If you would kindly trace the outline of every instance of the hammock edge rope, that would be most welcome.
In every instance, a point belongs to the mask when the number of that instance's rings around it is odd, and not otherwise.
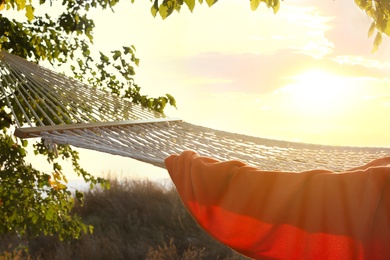
[[[184,122],[179,119],[167,117],[163,114],[142,107],[131,102],[97,89],[3,51],[0,55],[0,79],[1,91],[16,120],[12,105],[18,106],[30,127],[20,126],[16,119],[18,127],[14,134],[21,138],[40,137],[44,139],[47,144],[65,144],[132,158],[164,168],[164,159],[172,153],[178,154],[185,150],[193,150],[204,156],[214,157],[219,160],[237,160],[244,161],[253,166],[270,170],[300,171],[316,168],[325,168],[331,170],[338,171],[364,164],[376,158],[390,155],[390,148],[333,146],[309,144],[267,139],[213,129]],[[50,120],[50,116],[46,112],[52,114],[58,114],[57,123]],[[46,126],[40,118],[48,118]],[[37,114],[34,107],[41,112]]]

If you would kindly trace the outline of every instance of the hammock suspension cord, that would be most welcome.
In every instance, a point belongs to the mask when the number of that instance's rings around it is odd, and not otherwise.
[[[168,118],[162,114],[142,107],[101,90],[94,88],[3,51],[0,55],[0,99],[11,110],[17,126],[15,135],[22,138],[35,137],[43,138],[48,145],[59,144],[68,144],[73,146],[129,157],[164,168],[164,159],[171,154],[180,153],[184,150],[196,150],[200,155],[213,157],[220,160],[241,160],[250,165],[266,170],[300,171],[318,168],[340,171],[366,163],[374,159],[390,155],[390,148],[373,148],[328,146],[272,140],[217,130],[195,125],[173,118]],[[23,120],[28,125],[22,125]]]

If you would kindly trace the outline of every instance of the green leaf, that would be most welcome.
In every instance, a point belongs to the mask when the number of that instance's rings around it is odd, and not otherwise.
[[[32,219],[32,223],[35,223],[33,224],[37,223],[39,216],[38,215],[33,213],[31,217]]]
[[[112,52],[114,53],[113,58],[115,60],[116,60],[121,56],[121,52],[117,50]]]
[[[88,233],[87,232],[87,226],[86,225],[82,225],[81,227],[84,234]]]
[[[188,7],[191,12],[194,10],[195,4],[195,0],[184,0],[184,2]]]
[[[109,63],[109,58],[107,56],[100,52],[100,56],[101,54],[100,58],[103,63]]]
[[[132,53],[132,51],[130,47],[123,46],[124,52],[125,55],[129,53]]]
[[[250,0],[250,2],[251,10],[254,11],[257,9],[261,1],[262,0]]]
[[[22,141],[22,146],[25,147],[28,145],[28,141],[24,139]]]
[[[210,7],[215,4],[218,0],[206,0],[206,2],[208,5]]]
[[[373,34],[375,30],[375,22],[372,22],[372,23],[368,31],[368,37],[371,37]]]
[[[165,1],[160,5],[159,10],[160,15],[164,21],[164,19],[165,19],[173,12],[174,8],[173,1],[169,0],[167,1]]]
[[[26,1],[24,0],[21,0],[17,1],[17,10],[21,10],[25,9],[26,3]]]
[[[176,102],[175,98],[171,95],[170,94],[166,94],[167,97],[169,101],[169,104],[176,108],[177,110]]]
[[[273,9],[275,15],[279,10],[280,8],[280,0],[274,0]]]
[[[31,5],[27,5],[26,7],[26,11],[25,15],[30,22],[34,19],[34,7]]]
[[[45,212],[45,216],[46,220],[50,221],[51,220],[52,220],[55,213],[54,209],[51,207],[49,207]]]
[[[379,46],[382,42],[382,34],[381,32],[377,32],[373,45],[373,47],[371,51],[371,53],[375,53],[378,49]]]
[[[158,4],[158,0],[155,0],[153,6],[151,8],[151,12],[154,18],[155,16],[156,18],[156,15],[159,10]]]
[[[390,36],[390,19],[386,20],[385,18],[382,22],[382,29],[383,33],[384,33],[388,36]]]
[[[76,189],[75,196],[76,194],[76,199],[81,202],[83,201],[84,195],[84,194],[77,190]]]

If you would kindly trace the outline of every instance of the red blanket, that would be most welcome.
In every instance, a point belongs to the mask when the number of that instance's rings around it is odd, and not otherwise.
[[[186,151],[179,155],[172,155],[165,160],[166,167],[185,206],[200,226],[216,239],[246,256],[259,259],[390,259],[390,167],[385,166],[390,163],[390,157],[380,159],[363,166],[340,173],[323,170],[315,170],[298,173],[265,171],[248,166],[238,161],[221,162],[207,157],[202,157],[191,151]]]

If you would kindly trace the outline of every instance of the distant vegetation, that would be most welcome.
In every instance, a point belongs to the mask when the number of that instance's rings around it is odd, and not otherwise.
[[[183,206],[174,188],[166,189],[150,181],[125,181],[111,180],[111,186],[109,190],[96,189],[86,192],[83,206],[76,205],[73,209],[75,213],[82,217],[84,222],[94,226],[94,231],[92,235],[83,235],[80,240],[60,241],[55,237],[42,236],[38,238],[25,241],[19,240],[16,234],[0,237],[0,259],[149,259],[238,259],[242,260],[246,258],[236,253],[208,236],[195,222]]]

